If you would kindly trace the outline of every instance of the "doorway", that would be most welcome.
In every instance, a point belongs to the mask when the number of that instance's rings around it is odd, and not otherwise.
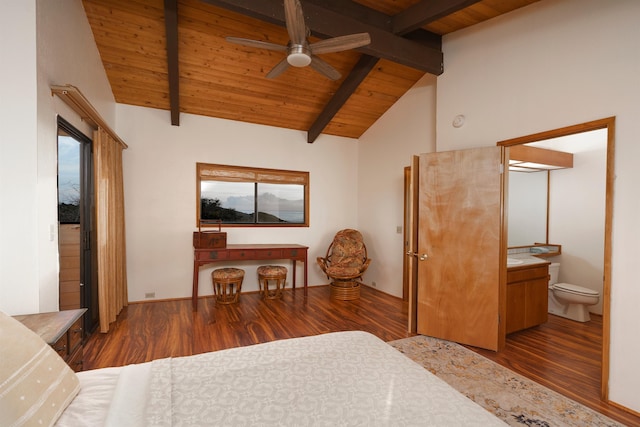
[[[98,308],[96,256],[94,233],[95,216],[94,212],[92,146],[92,141],[62,117],[58,117],[57,155],[58,200],[59,310],[87,308],[84,318],[85,335],[91,334],[98,322]]]
[[[603,400],[608,400],[609,356],[610,330],[611,248],[613,205],[614,159],[615,123],[615,117],[603,119],[499,142],[497,146],[508,147],[521,144],[525,144],[602,129],[606,129],[607,146],[606,151],[606,180],[604,242],[604,262],[602,298],[602,320],[603,324],[602,341],[601,386],[600,394]],[[409,293],[409,319],[408,326],[409,332],[416,332],[417,317],[416,312],[411,310],[412,304],[415,304],[418,284],[416,278],[407,274]],[[501,277],[506,276],[506,258],[507,240],[503,237],[503,245],[500,249],[499,259],[503,261]],[[405,203],[406,209],[411,210],[418,201],[412,197],[410,192],[405,191]],[[409,258],[416,258],[420,256],[415,250],[407,250],[404,255]],[[418,222],[427,221],[421,207],[418,214]],[[405,216],[405,229],[409,226],[406,221],[408,216]],[[416,248],[411,243],[406,245],[410,248]],[[504,220],[502,226],[506,235]],[[501,338],[504,340],[504,333]]]
[[[529,144],[599,130],[606,130],[606,163],[604,227],[603,286],[601,295],[602,307],[602,337],[601,386],[600,394],[603,400],[608,400],[609,354],[610,328],[610,304],[611,282],[611,238],[613,210],[614,157],[615,116],[608,118],[558,129],[499,142],[499,146],[509,147],[514,145]]]

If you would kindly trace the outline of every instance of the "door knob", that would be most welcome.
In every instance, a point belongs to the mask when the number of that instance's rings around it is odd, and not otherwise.
[[[405,255],[417,257],[420,261],[423,261],[427,259],[429,255],[425,254],[420,255],[416,252],[407,251]]]

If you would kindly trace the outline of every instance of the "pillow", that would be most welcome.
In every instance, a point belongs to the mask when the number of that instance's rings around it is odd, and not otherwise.
[[[76,375],[60,356],[40,337],[17,320],[0,312],[0,422],[3,426],[52,426],[80,389],[79,381]]]

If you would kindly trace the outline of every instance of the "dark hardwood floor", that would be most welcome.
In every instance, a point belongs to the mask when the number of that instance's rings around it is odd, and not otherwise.
[[[402,300],[363,286],[360,299],[353,301],[331,301],[328,286],[310,287],[306,300],[301,289],[295,291],[287,290],[281,300],[263,301],[259,293],[243,293],[238,304],[216,306],[213,298],[199,298],[197,312],[192,312],[189,300],[133,304],[124,309],[107,334],[96,333],[89,338],[85,348],[85,368],[89,369],[143,362],[158,358],[182,356],[282,339],[349,330],[362,330],[372,333],[385,341],[407,337],[407,306]]]
[[[197,313],[192,311],[190,299],[134,304],[124,309],[107,334],[94,333],[85,344],[85,368],[89,369],[143,362],[159,358],[183,356],[282,339],[346,330],[364,330],[388,341],[407,337],[407,306],[402,300],[363,286],[360,299],[353,301],[330,300],[328,286],[310,287],[306,300],[301,289],[286,291],[282,300],[263,301],[258,293],[242,294],[240,303],[227,306],[216,306],[212,298],[199,298]],[[640,426],[640,418],[599,400],[599,391],[601,334],[602,320],[595,316],[592,322],[582,324],[550,315],[550,321],[542,326],[512,334],[508,338],[505,350],[499,353],[471,348],[475,351],[523,375],[629,426]]]

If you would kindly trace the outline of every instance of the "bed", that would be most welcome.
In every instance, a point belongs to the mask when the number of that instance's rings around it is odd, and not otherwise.
[[[285,340],[184,357],[162,359],[140,364],[74,373],[53,359],[44,363],[66,372],[57,374],[54,384],[66,384],[63,391],[49,393],[51,387],[41,386],[45,391],[27,394],[27,400],[32,400],[49,410],[51,405],[41,395],[53,395],[56,400],[50,419],[41,416],[41,407],[31,411],[36,414],[36,418],[8,412],[17,410],[14,405],[21,397],[14,389],[22,386],[13,384],[23,374],[7,373],[5,363],[0,369],[0,414],[7,417],[1,425],[40,424],[65,427],[90,426],[201,426],[205,425],[356,426],[447,426],[451,425],[480,426],[504,425],[501,421],[435,376],[376,337],[366,332],[340,332]],[[6,347],[6,319],[0,318],[2,349]],[[36,370],[31,366],[17,368],[18,372]],[[0,349],[3,362],[6,350]]]

